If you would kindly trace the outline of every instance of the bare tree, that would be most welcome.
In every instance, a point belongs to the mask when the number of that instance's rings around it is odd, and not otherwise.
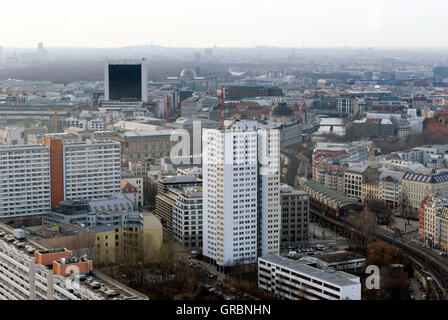
[[[375,215],[377,224],[384,225],[389,225],[393,223],[393,213],[392,211],[383,200],[377,199],[379,200],[369,200],[368,203],[368,209]]]

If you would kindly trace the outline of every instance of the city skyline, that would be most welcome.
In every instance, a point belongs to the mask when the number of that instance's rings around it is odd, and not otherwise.
[[[443,31],[438,25],[448,4],[435,0],[427,1],[424,6],[416,1],[377,1],[374,5],[351,0],[334,2],[325,0],[304,3],[286,0],[279,3],[274,3],[267,1],[246,1],[242,3],[232,0],[224,6],[216,2],[199,1],[194,7],[179,1],[167,3],[160,1],[153,1],[146,3],[134,0],[128,1],[126,8],[118,1],[80,1],[74,6],[68,3],[59,3],[49,0],[44,0],[37,3],[23,0],[6,4],[6,10],[10,13],[0,21],[0,27],[6,29],[15,24],[14,32],[3,35],[1,45],[5,47],[34,47],[36,42],[43,42],[49,47],[88,47],[107,48],[150,44],[175,47],[248,47],[269,45],[279,47],[446,47],[448,43],[442,43]],[[21,23],[17,25],[16,16],[21,16]]]

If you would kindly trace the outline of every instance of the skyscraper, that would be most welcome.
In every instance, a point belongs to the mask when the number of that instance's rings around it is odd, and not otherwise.
[[[145,59],[144,58],[140,60],[112,60],[106,61],[104,68],[104,97],[106,101],[112,100],[113,101],[141,101],[148,102],[147,84],[148,78]]]
[[[279,156],[280,144],[279,130],[269,129],[257,129],[257,122],[239,122],[226,129],[205,129],[203,135],[203,255],[220,270],[225,270],[229,267],[238,264],[255,263],[258,256],[279,254],[279,244],[281,223],[280,192],[280,160]]]

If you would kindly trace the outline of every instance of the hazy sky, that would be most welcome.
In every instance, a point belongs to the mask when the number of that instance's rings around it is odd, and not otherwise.
[[[266,0],[63,0],[14,0],[1,2],[0,46],[35,47],[38,42],[44,42],[46,47],[63,46],[113,47],[149,44],[178,47],[245,46],[267,45],[292,47],[353,46],[398,46],[402,47],[417,46],[448,46],[448,39],[445,22],[448,11],[448,0],[427,0],[423,1],[405,0]]]

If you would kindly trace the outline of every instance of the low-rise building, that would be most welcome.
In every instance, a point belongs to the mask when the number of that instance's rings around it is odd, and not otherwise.
[[[365,265],[366,258],[359,254],[354,252],[346,251],[337,251],[339,252],[334,252],[323,254],[316,256],[308,256],[301,259],[310,261],[315,262],[318,268],[323,269],[331,269],[350,272],[356,272]]]
[[[321,270],[301,261],[291,260],[278,256],[266,256],[258,259],[258,284],[260,288],[269,292],[281,298],[291,300],[361,300],[361,287],[360,278],[345,272],[330,270]]]
[[[82,241],[87,248],[93,249],[92,257],[96,263],[104,265],[116,264],[125,261],[133,261],[137,260],[147,262],[154,258],[153,253],[160,249],[163,239],[163,234],[161,222],[153,215],[145,212],[145,214],[133,211],[115,211],[111,210],[97,211],[92,208],[88,202],[82,201],[64,201],[52,212],[43,217],[43,224],[48,226],[57,225],[69,225],[76,226],[89,233],[89,235],[80,235],[79,238],[67,237],[57,237],[51,241],[47,241],[48,245],[56,242],[60,245],[63,244],[68,247],[75,246]]]
[[[367,181],[362,184],[361,198],[363,202],[368,203],[379,199],[379,182],[377,181]]]

